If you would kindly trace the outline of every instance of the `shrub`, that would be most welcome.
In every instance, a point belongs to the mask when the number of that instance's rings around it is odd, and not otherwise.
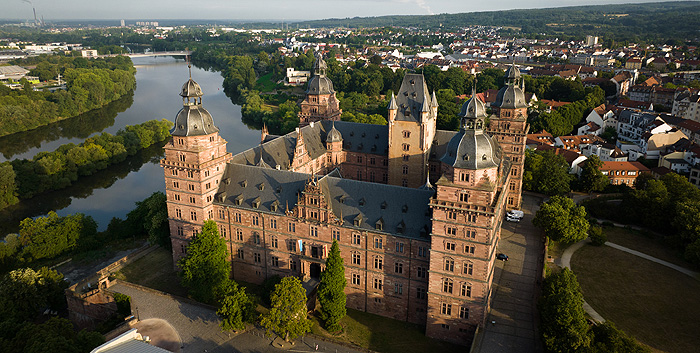
[[[607,240],[607,236],[606,235],[603,231],[601,227],[597,226],[593,226],[589,228],[589,230],[588,235],[593,245],[597,246],[601,246],[604,245]]]

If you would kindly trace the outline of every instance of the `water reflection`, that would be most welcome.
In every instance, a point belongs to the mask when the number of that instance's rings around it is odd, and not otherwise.
[[[74,140],[74,143],[79,143],[93,134],[101,131],[113,125],[118,114],[125,111],[133,104],[134,99],[133,91],[127,95],[117,100],[110,103],[105,107],[82,114],[76,117],[64,120],[29,131],[10,135],[0,138],[0,152],[3,158],[0,158],[0,162],[17,158],[24,158],[28,159],[32,158],[35,152],[27,154],[30,149],[40,149],[47,142],[55,141],[61,139],[69,139]]]

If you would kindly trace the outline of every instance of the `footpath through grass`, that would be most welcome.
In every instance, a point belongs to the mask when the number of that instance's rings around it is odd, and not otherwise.
[[[607,320],[611,320],[622,330],[646,344],[661,351],[682,353],[696,351],[700,344],[697,325],[700,317],[700,281],[667,267],[607,246],[596,247],[587,244],[573,255],[571,266],[579,281],[586,301]],[[615,235],[610,241],[616,242]],[[642,249],[637,250],[648,253]]]
[[[671,263],[680,266],[690,269],[694,269],[693,265],[687,262],[682,259],[683,253],[669,247],[660,236],[650,233],[626,228],[614,227],[604,227],[604,231],[607,236],[608,241],[646,254]]]

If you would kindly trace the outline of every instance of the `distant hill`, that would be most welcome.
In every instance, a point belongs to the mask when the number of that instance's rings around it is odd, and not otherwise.
[[[520,28],[525,34],[542,34],[568,36],[597,35],[607,39],[634,41],[643,40],[696,40],[700,35],[700,2],[696,1],[632,4],[598,5],[537,9],[477,12],[453,14],[364,17],[319,20],[298,22],[299,27],[337,27],[360,28],[395,26],[433,29],[442,27],[447,29],[464,27],[470,25],[482,25],[512,27]]]

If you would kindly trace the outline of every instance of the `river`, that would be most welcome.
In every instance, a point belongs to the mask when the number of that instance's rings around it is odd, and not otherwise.
[[[182,100],[179,94],[181,87],[189,77],[187,64],[181,59],[165,57],[133,58],[137,71],[136,75],[137,87],[132,96],[124,97],[101,109],[34,130],[0,138],[0,161],[22,158],[29,159],[41,151],[52,151],[62,144],[82,142],[87,137],[104,132],[115,133],[123,127],[154,119],[167,119],[172,121],[182,106]],[[17,231],[19,221],[27,217],[39,216],[53,210],[62,215],[81,213],[92,216],[98,223],[100,230],[104,230],[112,217],[122,218],[134,207],[136,202],[148,197],[152,192],[164,190],[163,172],[158,163],[163,154],[162,147],[152,147],[120,164],[112,166],[91,176],[82,178],[74,185],[68,188],[38,196],[0,211],[0,234]],[[221,135],[228,141],[228,151],[236,154],[260,142],[260,131],[249,129],[241,120],[240,106],[233,104],[222,89],[223,77],[217,72],[192,66],[192,77],[202,88],[204,95],[202,99],[203,105],[212,115]]]

